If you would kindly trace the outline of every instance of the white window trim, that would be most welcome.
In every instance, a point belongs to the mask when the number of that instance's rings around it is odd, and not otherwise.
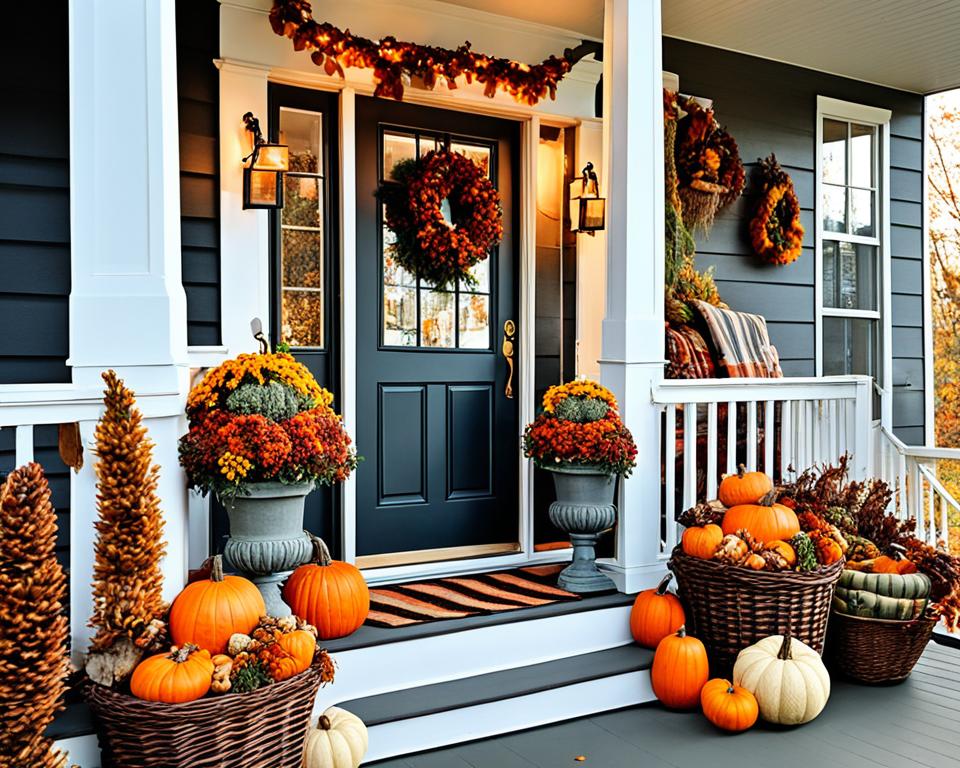
[[[888,428],[892,425],[892,402],[890,384],[892,380],[892,316],[890,234],[890,130],[891,110],[845,101],[823,96],[817,96],[815,176],[815,328],[816,372],[818,377],[823,375],[823,318],[832,316],[859,317],[880,320],[880,347],[881,385],[876,385],[881,397],[881,423]],[[879,217],[878,238],[871,238],[841,233],[830,233],[830,239],[875,245],[879,247],[880,257],[878,310],[840,310],[823,306],[823,249],[824,231],[822,217],[823,184],[821,172],[824,118],[875,125],[878,129],[879,153],[879,192],[878,207]]]

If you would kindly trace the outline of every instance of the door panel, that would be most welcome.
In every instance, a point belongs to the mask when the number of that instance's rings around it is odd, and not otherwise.
[[[406,552],[394,562],[415,562],[419,550],[423,560],[436,559],[436,550],[516,551],[518,538],[518,399],[506,397],[507,367],[501,351],[503,322],[517,319],[518,283],[516,185],[520,126],[514,122],[369,98],[357,98],[357,274],[358,448],[366,458],[358,470],[357,558]],[[504,240],[473,272],[478,284],[438,290],[399,268],[389,256],[393,235],[385,226],[377,192],[381,184],[390,183],[390,169],[401,160],[414,158],[449,142],[451,149],[464,153],[487,170],[501,194],[504,219]],[[377,565],[391,560],[380,556]]]

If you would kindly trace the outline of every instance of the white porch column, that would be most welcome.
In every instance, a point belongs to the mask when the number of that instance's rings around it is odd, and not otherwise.
[[[622,484],[616,558],[604,565],[621,590],[631,592],[650,586],[664,568],[659,558],[660,476],[660,415],[651,403],[651,388],[662,379],[664,359],[664,238],[661,33],[660,0],[606,0],[604,46],[604,175],[607,181],[607,254],[606,309],[602,335],[601,381],[618,396],[623,416],[639,447],[638,465],[632,478]]]
[[[70,360],[75,385],[102,388],[101,371],[113,367],[140,397],[161,474],[158,491],[165,516],[168,553],[163,564],[166,596],[173,597],[185,581],[187,514],[185,482],[177,460],[177,438],[186,430],[182,414],[188,387],[186,308],[181,272],[175,0],[69,0],[71,233]],[[80,475],[72,475],[71,546],[71,599],[74,651],[80,653],[90,632],[84,627],[90,611],[95,508],[91,421],[82,423],[82,434],[87,455]]]

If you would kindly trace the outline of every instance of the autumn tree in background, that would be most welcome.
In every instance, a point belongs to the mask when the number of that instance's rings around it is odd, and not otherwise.
[[[928,191],[929,253],[932,290],[936,445],[946,447],[960,447],[960,94],[953,92],[928,99],[929,120]],[[960,465],[956,462],[940,462],[940,476],[955,497],[960,497]],[[952,520],[951,548],[960,546],[960,536],[955,535],[960,521]]]

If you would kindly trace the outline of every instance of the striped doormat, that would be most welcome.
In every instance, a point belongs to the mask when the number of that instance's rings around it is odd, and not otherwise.
[[[580,600],[579,596],[556,587],[556,577],[565,565],[549,565],[403,584],[370,590],[371,605],[366,624],[384,628],[402,627],[421,623],[515,610],[558,602]]]

